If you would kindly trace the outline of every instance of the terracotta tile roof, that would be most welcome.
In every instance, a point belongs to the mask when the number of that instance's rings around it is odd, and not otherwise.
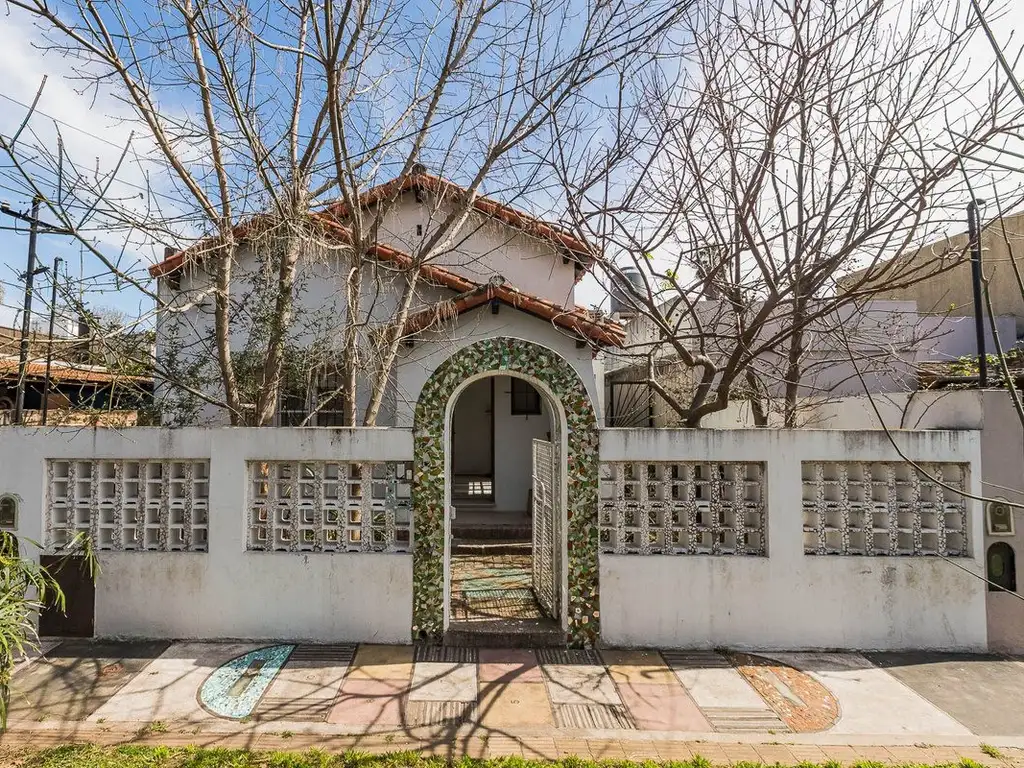
[[[162,261],[149,267],[148,271],[151,277],[157,278],[173,272],[183,266],[186,261],[197,261],[202,259],[206,252],[217,239],[209,236],[188,248],[169,255]],[[240,240],[245,238],[257,230],[269,219],[265,216],[259,215],[252,218],[235,226],[234,231],[235,238]]]
[[[508,284],[479,284],[435,266],[432,280],[463,294],[449,301],[445,301],[409,316],[404,328],[404,334],[415,334],[494,300],[549,321],[555,325],[579,334],[601,345],[621,347],[625,341],[625,330],[623,326],[609,319],[595,317],[589,310],[578,306],[568,309],[550,301],[527,294]]]
[[[542,239],[547,240],[566,250],[567,254],[586,267],[592,266],[597,256],[596,250],[588,243],[563,230],[555,224],[546,222],[498,201],[478,195],[473,202],[474,208],[485,215],[495,218],[510,226]],[[371,205],[386,198],[419,188],[428,190],[440,195],[463,196],[467,194],[464,188],[446,180],[429,174],[421,173],[400,177],[370,189],[360,197],[364,205]],[[201,258],[214,239],[207,238],[189,248],[171,255],[148,269],[154,279],[179,269],[187,260]],[[268,217],[260,215],[252,218],[236,226],[234,233],[236,238],[243,239],[250,235],[268,221]],[[343,219],[348,215],[348,207],[343,203],[336,203],[319,213],[320,220]]]
[[[80,366],[60,361],[52,361],[50,374],[53,381],[85,383],[147,383],[152,380],[146,377],[123,375],[98,366]],[[17,377],[19,370],[19,361],[17,357],[0,357],[0,378]],[[33,378],[44,378],[46,370],[46,361],[30,360],[27,366],[27,376]]]
[[[587,242],[567,232],[556,224],[544,221],[527,213],[485,196],[476,196],[473,201],[474,208],[485,215],[495,218],[512,227],[553,243],[567,251],[569,255],[587,267],[591,266],[596,258],[596,250]],[[378,201],[417,189],[424,189],[438,195],[460,198],[468,194],[467,189],[445,179],[426,173],[417,173],[399,177],[370,189],[360,197],[364,206],[372,205]],[[345,218],[350,211],[346,203],[339,201],[326,210],[340,218]]]
[[[576,332],[602,345],[622,346],[625,340],[625,330],[620,324],[609,319],[596,318],[588,309],[578,306],[568,309],[556,303],[524,293],[510,285],[489,286],[487,291],[475,297],[471,307],[467,302],[457,310],[457,314],[494,299],[552,322],[560,327]],[[419,268],[421,277],[430,283],[462,293],[483,287],[482,285],[442,267],[427,263]],[[400,268],[410,268],[414,259],[407,253],[377,242],[367,251],[369,255],[383,262],[394,264]],[[351,231],[330,214],[320,213],[318,218],[328,234],[341,242],[351,244],[353,240]],[[179,261],[175,266],[168,267],[169,272],[181,265]],[[177,254],[174,258],[185,257],[181,254]]]

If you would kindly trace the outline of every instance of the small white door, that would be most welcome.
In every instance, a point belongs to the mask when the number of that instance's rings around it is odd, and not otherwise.
[[[557,619],[559,615],[559,573],[557,552],[560,539],[558,523],[559,492],[556,481],[555,464],[555,452],[551,442],[535,438],[533,445],[532,477],[533,485],[532,514],[532,584],[540,606],[548,615]]]

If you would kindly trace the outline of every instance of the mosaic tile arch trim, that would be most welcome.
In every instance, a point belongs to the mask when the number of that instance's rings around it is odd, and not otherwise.
[[[517,372],[543,382],[560,402],[565,412],[568,450],[567,458],[568,630],[567,644],[578,647],[594,646],[600,634],[597,507],[598,469],[598,435],[596,415],[585,386],[572,366],[555,352],[537,344],[516,338],[500,337],[484,340],[460,349],[436,369],[421,390],[414,417],[414,468],[412,497],[415,537],[413,560],[413,640],[438,641],[443,633],[444,482],[445,449],[444,424],[448,399],[464,380],[479,374]]]

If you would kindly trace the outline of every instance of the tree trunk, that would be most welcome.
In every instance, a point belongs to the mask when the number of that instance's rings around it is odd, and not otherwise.
[[[255,424],[259,426],[269,426],[275,416],[282,380],[286,335],[292,320],[294,303],[294,286],[297,261],[302,244],[302,239],[298,232],[290,232],[280,257],[274,315],[272,316],[266,353],[256,405]]]
[[[805,349],[805,336],[803,328],[806,307],[804,299],[800,298],[796,302],[792,324],[793,330],[789,344],[788,363],[785,378],[784,423],[785,428],[795,428],[797,424],[797,414],[799,403],[799,395],[802,373],[802,360]]]
[[[234,243],[233,237],[229,235],[227,243],[220,248],[217,260],[215,302],[215,338],[218,361],[231,425],[238,426],[244,423],[233,362],[231,355],[230,330],[230,291]]]
[[[375,426],[383,399],[402,338],[402,330],[407,319],[414,295],[418,276],[418,270],[412,270],[407,274],[405,286],[398,311],[387,331],[382,359],[374,378],[370,401],[364,415],[363,426]]]
[[[768,426],[768,415],[761,397],[759,382],[753,370],[748,368],[746,372],[747,383],[750,388],[750,398],[751,410],[754,421],[755,427],[764,428]]]
[[[358,331],[361,307],[362,271],[363,258],[361,249],[357,248],[353,249],[352,264],[346,280],[346,311],[340,369],[341,387],[340,397],[342,402],[344,423],[350,427],[356,424],[357,397],[358,349],[359,336]]]

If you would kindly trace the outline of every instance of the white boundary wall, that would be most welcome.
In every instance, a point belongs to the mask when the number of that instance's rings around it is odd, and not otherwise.
[[[887,649],[918,648],[983,650],[987,647],[985,583],[950,562],[934,557],[804,555],[801,461],[903,461],[883,431],[608,429],[601,431],[600,452],[602,462],[639,461],[766,462],[767,557],[743,556],[601,554],[600,559],[602,642],[609,646],[726,647],[761,649]],[[981,493],[980,442],[978,431],[893,432],[906,455],[916,461],[970,463],[970,492]],[[968,500],[969,558],[956,558],[956,564],[982,575],[983,520],[979,503]]]
[[[17,535],[42,543],[47,459],[210,459],[209,552],[101,552],[99,558],[102,569],[97,582],[95,630],[98,637],[223,638],[298,639],[326,641],[408,642],[411,624],[412,588],[412,558],[409,554],[252,552],[246,551],[247,460],[411,461],[412,431],[400,429],[201,429],[134,428],[125,430],[3,428],[0,443],[0,493],[14,493],[21,499]]]
[[[949,562],[932,557],[804,555],[801,461],[902,461],[884,433],[878,431],[666,430],[602,430],[601,461],[754,462],[765,463],[767,556],[659,554],[600,555],[602,642],[608,646],[897,649],[910,648],[986,649],[985,583]],[[95,628],[98,637],[235,638],[407,642],[411,625],[412,556],[379,552],[313,553],[247,551],[247,460],[410,461],[413,435],[404,429],[80,429],[4,428],[0,442],[0,491],[20,497],[18,536],[42,542],[47,459],[210,459],[209,552],[101,552]],[[905,453],[917,461],[968,463],[970,490],[978,494],[981,486],[979,433],[972,431],[894,432]],[[955,562],[977,575],[982,572],[983,521],[977,503],[968,500],[969,556]]]

